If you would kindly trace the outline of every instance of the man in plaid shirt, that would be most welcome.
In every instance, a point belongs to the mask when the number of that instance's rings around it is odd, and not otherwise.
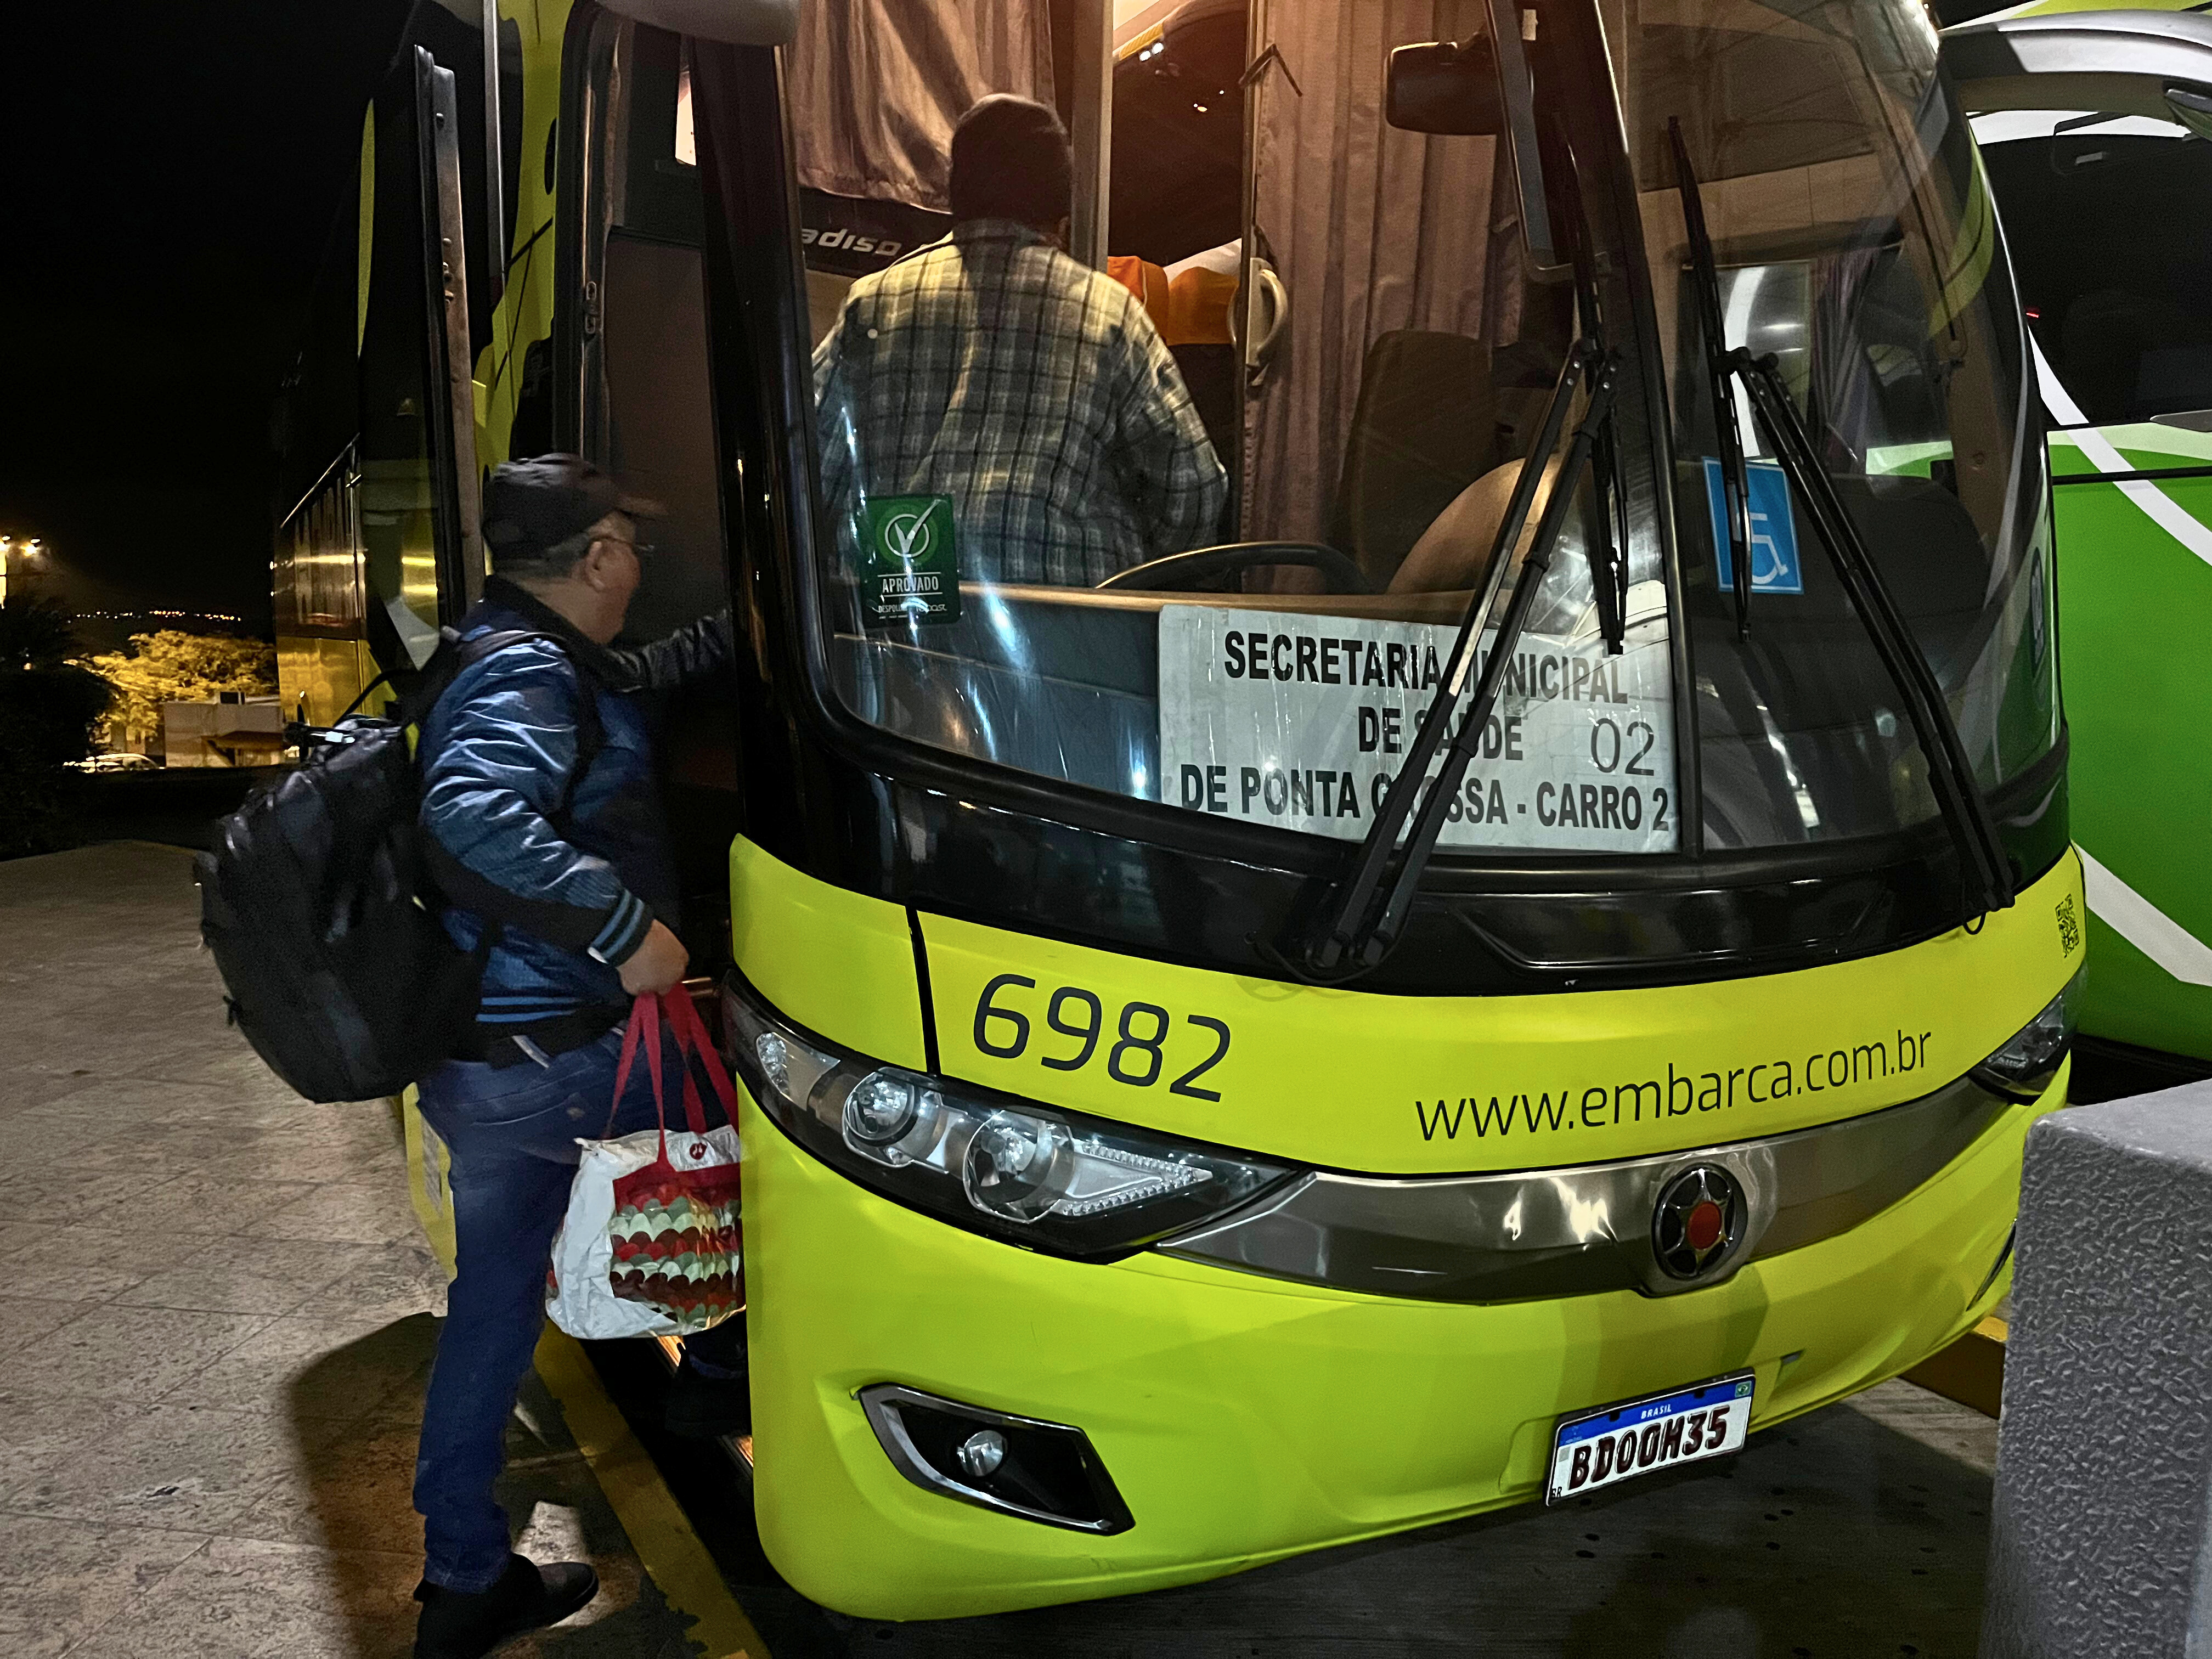
[[[859,503],[871,496],[945,495],[952,502],[965,580],[1090,586],[1133,565],[1218,540],[1227,480],[1173,358],[1134,295],[1065,253],[1073,167],[1066,132],[1054,112],[1028,100],[998,94],[981,100],[959,122],[951,145],[951,234],[853,285],[838,320],[815,352],[814,370],[826,500],[836,515],[842,554],[854,559]]]

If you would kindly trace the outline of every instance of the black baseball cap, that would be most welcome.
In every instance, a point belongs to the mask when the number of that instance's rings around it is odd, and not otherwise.
[[[953,219],[1006,218],[1048,231],[1072,211],[1072,159],[1067,132],[1054,110],[1035,100],[1009,94],[994,94],[979,100],[957,120],[950,144],[949,197]]]
[[[555,548],[582,534],[611,514],[620,512],[640,519],[662,516],[660,503],[623,492],[614,479],[579,456],[555,453],[495,466],[484,488],[483,533],[495,566],[542,562]]]

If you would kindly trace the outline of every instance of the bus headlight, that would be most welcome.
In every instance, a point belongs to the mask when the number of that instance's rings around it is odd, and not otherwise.
[[[1049,1214],[1068,1196],[1076,1164],[1086,1157],[1064,1124],[1002,1109],[970,1132],[961,1170],[962,1185],[968,1200],[981,1212],[1026,1224]]]
[[[842,1106],[842,1127],[848,1140],[893,1164],[909,1160],[896,1150],[898,1143],[910,1139],[927,1103],[933,1120],[935,1098],[898,1072],[878,1069],[847,1091]]]
[[[1120,1255],[1224,1213],[1300,1173],[1287,1166],[884,1065],[806,1036],[771,1013],[733,974],[722,988],[722,1006],[729,1057],[763,1110],[801,1145],[854,1181],[889,1198],[963,1226],[1051,1253],[1095,1259]]]
[[[2072,1041],[2078,1021],[2085,984],[2086,964],[2052,1000],[2008,1042],[1971,1071],[1973,1079],[1993,1091],[2023,1101],[2034,1100],[2047,1088]]]

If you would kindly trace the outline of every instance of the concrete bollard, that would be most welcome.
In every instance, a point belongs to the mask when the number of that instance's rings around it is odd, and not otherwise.
[[[2212,1659],[2212,1082],[2048,1115],[2034,1124],[2027,1142],[1981,1659]]]

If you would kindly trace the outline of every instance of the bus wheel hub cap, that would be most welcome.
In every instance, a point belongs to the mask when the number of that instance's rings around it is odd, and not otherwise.
[[[1656,1201],[1651,1237],[1658,1265],[1670,1278],[1697,1280],[1723,1265],[1741,1232],[1747,1210],[1746,1197],[1736,1178],[1717,1165],[1698,1164],[1667,1182]]]

